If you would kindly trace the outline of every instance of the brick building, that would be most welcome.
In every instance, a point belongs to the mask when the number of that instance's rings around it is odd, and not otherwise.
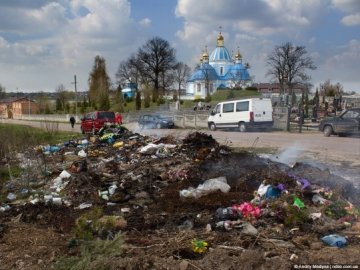
[[[21,117],[21,116],[25,115],[34,114],[38,114],[39,112],[39,107],[37,103],[33,100],[27,97],[13,97],[1,100],[0,101],[0,117],[5,118]]]

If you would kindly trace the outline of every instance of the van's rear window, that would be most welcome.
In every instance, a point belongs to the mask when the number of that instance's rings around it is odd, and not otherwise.
[[[115,116],[114,112],[99,112],[98,117],[100,119],[114,119],[115,117]]]

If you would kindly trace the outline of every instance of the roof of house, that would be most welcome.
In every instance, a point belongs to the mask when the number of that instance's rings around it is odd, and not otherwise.
[[[0,100],[0,104],[8,104],[21,100],[26,99],[28,102],[29,98],[25,96],[21,96],[23,97],[12,97],[4,99],[2,99]],[[34,102],[34,100],[29,100],[32,102]]]

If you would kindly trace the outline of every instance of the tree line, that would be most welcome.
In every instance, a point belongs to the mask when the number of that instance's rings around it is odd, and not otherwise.
[[[116,81],[114,87],[107,72],[105,59],[99,55],[95,57],[93,66],[88,79],[88,96],[78,101],[75,105],[73,101],[75,93],[66,89],[61,83],[56,89],[56,101],[55,108],[56,112],[75,112],[75,106],[79,107],[81,113],[85,112],[88,108],[102,110],[107,110],[111,107],[109,95],[112,93],[115,98],[115,103],[119,105],[118,110],[123,111],[124,100],[121,91],[128,81],[135,83],[138,87],[135,99],[136,105],[136,109],[140,109],[143,103],[143,107],[149,107],[151,102],[160,102],[167,93],[168,90],[176,88],[178,92],[173,96],[174,100],[179,100],[181,89],[184,89],[191,70],[189,66],[182,62],[177,61],[175,49],[170,46],[169,42],[159,37],[155,37],[150,39],[133,54],[128,59],[121,61],[115,75]],[[305,94],[309,94],[312,86],[310,77],[306,71],[316,69],[313,59],[308,55],[305,46],[296,46],[289,42],[287,42],[277,47],[267,56],[267,65],[269,68],[267,74],[273,82],[278,82],[281,88],[281,94],[293,94],[293,86],[301,84],[306,90]],[[332,85],[329,79],[320,85],[320,93],[326,95],[334,95],[344,93],[343,86],[339,83]],[[49,113],[50,109],[45,95],[38,95],[37,101],[38,101],[41,113]],[[5,97],[5,89],[0,83],[0,99]]]

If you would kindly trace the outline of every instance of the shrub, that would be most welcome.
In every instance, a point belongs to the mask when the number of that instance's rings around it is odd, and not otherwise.
[[[246,87],[246,90],[253,91],[257,91],[259,90],[255,87],[253,86],[250,86]]]

